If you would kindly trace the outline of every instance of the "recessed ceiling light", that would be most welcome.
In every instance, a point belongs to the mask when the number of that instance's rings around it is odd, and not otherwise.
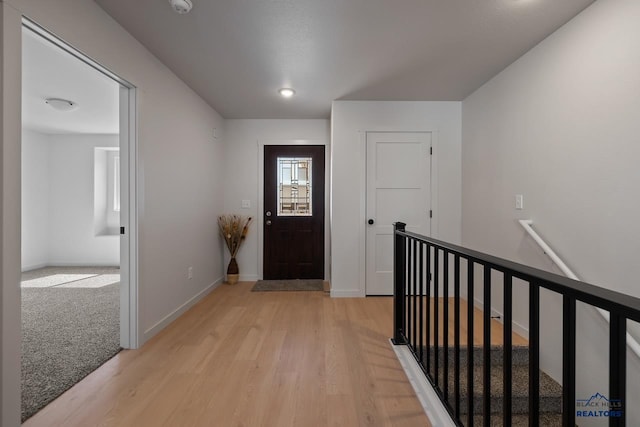
[[[78,108],[76,103],[72,101],[63,99],[55,98],[48,98],[44,100],[46,104],[59,111],[70,111],[74,110]]]
[[[282,88],[278,91],[281,96],[285,98],[290,98],[295,94],[295,90],[294,90],[290,88]]]

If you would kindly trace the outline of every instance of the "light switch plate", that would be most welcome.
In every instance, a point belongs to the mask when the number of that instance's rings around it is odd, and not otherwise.
[[[515,196],[516,200],[516,206],[515,206],[517,210],[522,210],[524,209],[523,200],[523,195],[519,194]]]

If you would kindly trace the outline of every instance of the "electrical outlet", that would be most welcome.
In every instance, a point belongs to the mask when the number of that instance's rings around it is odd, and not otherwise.
[[[524,208],[523,199],[523,195],[519,194],[515,196],[515,208],[518,210],[523,210]]]
[[[188,279],[193,279],[193,267],[188,267]]]
[[[246,209],[251,207],[251,204],[250,200],[243,199],[241,203],[241,207]]]

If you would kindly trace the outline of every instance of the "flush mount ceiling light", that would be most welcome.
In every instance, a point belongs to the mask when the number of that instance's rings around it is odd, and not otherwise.
[[[290,88],[280,88],[278,92],[282,97],[286,98],[290,98],[296,93],[295,90],[294,90]]]
[[[173,10],[179,14],[186,14],[192,9],[193,5],[191,1],[192,0],[169,0],[170,5],[172,6]]]
[[[72,101],[63,99],[55,98],[48,98],[44,100],[46,104],[59,111],[65,111],[65,112],[74,110],[78,108],[76,103]]]

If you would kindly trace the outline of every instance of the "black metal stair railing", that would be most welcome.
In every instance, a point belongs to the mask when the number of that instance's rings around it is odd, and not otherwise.
[[[540,288],[560,294],[563,302],[562,395],[562,426],[576,426],[576,301],[606,310],[610,313],[609,346],[609,402],[617,402],[619,412],[609,417],[609,426],[626,426],[626,319],[640,322],[640,299],[468,249],[407,231],[405,223],[397,222],[394,228],[394,344],[408,346],[422,370],[457,425],[471,426],[480,424],[475,417],[482,416],[482,426],[492,426],[492,415],[500,417],[502,426],[514,425],[513,367],[515,363],[513,349],[512,310],[514,278],[519,279],[529,292],[528,381],[528,426],[541,426],[540,397],[541,385],[540,362]],[[492,361],[495,357],[491,342],[491,291],[494,286],[501,286],[503,295],[502,398],[500,405],[492,404],[491,387]],[[475,352],[473,299],[476,289],[476,271],[482,271],[481,291],[484,309],[481,317],[483,336],[480,352]],[[461,305],[463,286],[461,266],[466,267],[466,293],[468,300],[466,314],[466,338],[461,327]],[[482,371],[480,377],[481,405],[474,405],[474,385],[479,381],[474,376],[475,357],[482,358]],[[449,291],[453,290],[453,339],[451,356],[449,338],[450,334]],[[440,299],[444,302],[440,311]]]

